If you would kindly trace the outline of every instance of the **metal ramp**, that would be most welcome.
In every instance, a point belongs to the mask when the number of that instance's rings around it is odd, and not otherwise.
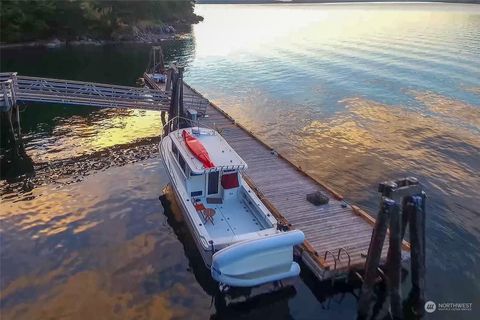
[[[2,106],[6,104],[7,96],[13,95],[17,101],[30,102],[58,103],[62,104],[104,107],[128,108],[161,111],[168,111],[170,104],[170,96],[164,92],[143,88],[88,82],[55,79],[25,76],[20,76],[15,73],[0,73],[0,82],[12,81],[11,92],[0,91],[0,98]],[[3,107],[8,109],[8,104]]]

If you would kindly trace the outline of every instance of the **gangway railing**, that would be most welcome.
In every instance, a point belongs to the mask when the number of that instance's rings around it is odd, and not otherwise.
[[[56,79],[25,76],[21,76],[14,73],[0,73],[0,82],[12,80],[16,101],[57,103],[75,105],[81,105],[103,107],[110,107],[131,108],[162,111],[168,111],[170,106],[170,98],[168,94],[164,92],[152,89],[88,82]]]

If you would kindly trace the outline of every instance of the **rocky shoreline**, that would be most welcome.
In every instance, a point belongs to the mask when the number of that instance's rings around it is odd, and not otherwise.
[[[27,193],[36,186],[48,184],[68,185],[69,184],[82,181],[85,177],[97,172],[105,170],[111,167],[120,167],[129,164],[153,158],[158,156],[158,147],[159,137],[148,137],[136,141],[132,143],[118,145],[101,150],[92,153],[71,158],[39,163],[33,163],[33,172],[25,173],[14,178],[8,178],[4,180],[0,180],[1,189],[0,194],[3,198],[12,198]]]
[[[66,46],[74,46],[91,45],[98,46],[106,44],[131,43],[135,44],[160,44],[162,41],[178,39],[190,31],[192,25],[203,21],[203,17],[197,16],[183,19],[172,22],[169,24],[158,24],[149,22],[139,23],[136,25],[125,25],[121,26],[114,31],[106,38],[99,38],[91,35],[79,36],[74,39],[63,39],[60,37],[54,37],[47,39],[42,39],[26,42],[18,42],[10,43],[0,42],[0,49],[24,47],[39,47],[56,48]]]
[[[163,26],[156,26],[144,28],[133,27],[127,31],[118,31],[112,34],[111,38],[107,39],[97,39],[87,36],[82,36],[72,40],[66,40],[57,38],[53,38],[46,40],[39,40],[27,42],[9,43],[0,43],[0,48],[36,47],[56,48],[66,46],[74,46],[91,45],[98,46],[106,44],[123,43],[132,43],[155,44],[161,43],[163,41],[177,39],[180,35],[172,25],[165,25]]]

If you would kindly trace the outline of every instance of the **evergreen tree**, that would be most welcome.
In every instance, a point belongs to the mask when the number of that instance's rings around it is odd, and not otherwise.
[[[118,28],[127,25],[134,25],[142,21],[148,21],[154,24],[166,23],[179,20],[191,20],[196,17],[193,12],[195,1],[189,0],[126,0],[120,1],[113,0],[0,0],[0,20],[1,26],[0,41],[4,42],[27,41],[42,39],[55,36],[66,40],[70,40],[82,35],[98,36],[106,39]]]

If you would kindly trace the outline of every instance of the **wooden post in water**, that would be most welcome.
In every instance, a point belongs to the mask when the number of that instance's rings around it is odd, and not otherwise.
[[[401,246],[403,237],[401,236],[402,230],[401,231],[402,221],[400,211],[398,205],[395,205],[393,210],[391,210],[390,215],[389,249],[387,258],[388,278],[388,287],[391,304],[391,311],[393,319],[403,319],[402,297],[401,290]]]
[[[411,271],[412,289],[411,296],[413,297],[414,305],[414,311],[419,315],[423,315],[424,311],[424,306],[425,300],[424,296],[425,284],[425,262],[426,258],[425,241],[425,204],[426,196],[423,191],[420,195],[411,197],[411,200],[408,204],[407,210],[409,211],[410,219],[410,238],[412,247],[411,254]]]
[[[21,139],[21,133],[20,114],[19,107],[17,103],[17,99],[16,92],[18,88],[17,72],[13,72],[11,76],[12,81],[11,86],[11,92],[13,104],[13,108],[15,109],[16,120],[15,122],[17,127],[17,131],[18,139]]]
[[[167,71],[167,76],[165,88],[165,91],[168,92],[172,90],[172,78],[174,73],[174,69],[173,68],[169,68]]]
[[[171,89],[171,93],[170,98],[171,96],[169,111],[169,120],[174,118],[176,115],[178,109],[177,102],[178,104],[177,93],[178,84],[177,81],[177,73],[173,70],[175,69],[171,69],[171,84],[172,88]],[[167,134],[170,132],[174,130],[174,123],[170,123],[168,126],[167,130],[168,130]]]
[[[153,68],[152,73],[163,73],[165,68],[164,65],[164,58],[162,48],[161,46],[154,46],[153,48],[152,46],[153,54]]]
[[[395,209],[396,205],[394,201],[390,199],[382,197],[380,209],[372,234],[371,242],[369,248],[365,268],[365,273],[364,280],[361,291],[361,296],[359,302],[359,316],[362,318],[366,318],[370,311],[371,302],[373,295],[373,287],[378,274],[377,268],[380,262],[380,259],[386,235],[390,212]],[[396,210],[398,210],[397,206]]]
[[[184,117],[185,116],[184,109],[183,90],[184,92],[183,77],[184,68],[179,66],[178,70],[178,80],[177,78],[178,84],[178,109],[178,116]]]
[[[184,116],[183,93],[183,67],[179,67],[174,69],[172,73],[172,85],[171,98],[169,112],[169,119],[172,119],[177,116],[182,117]],[[177,121],[173,121],[171,124],[171,128],[169,128],[169,131],[178,129],[180,125],[180,119]]]
[[[414,309],[417,314],[423,314],[425,279],[425,195],[417,179],[410,177],[403,179],[384,182],[379,185],[379,190],[382,194],[381,208],[374,228],[365,266],[365,275],[359,305],[359,318],[363,319],[369,316],[374,284],[387,227],[389,224],[389,248],[387,258],[388,275],[387,280],[390,299],[390,308],[393,319],[403,319],[403,310],[401,286],[401,275],[402,243],[407,223],[410,223],[412,288],[412,293],[415,304]],[[403,204],[401,213],[399,204]]]
[[[17,93],[18,87],[16,73],[12,73],[9,80],[1,82],[1,93],[3,94],[3,98],[0,102],[0,119],[1,123],[0,126],[1,130],[0,135],[5,135],[6,139],[2,139],[2,147],[6,148],[5,156],[1,158],[2,171],[0,174],[2,177],[16,177],[25,174],[30,174],[34,172],[33,163],[31,159],[26,153],[25,149],[22,142],[19,107],[17,103]],[[17,132],[14,131],[16,126]]]
[[[14,149],[16,154],[18,154],[17,142],[17,138],[15,134],[14,125],[14,117],[13,113],[16,109],[16,121],[19,129],[19,120],[18,108],[16,102],[16,97],[15,88],[12,79],[10,79],[1,83],[1,89],[3,97],[2,106],[2,118],[7,122],[8,140],[7,145],[9,142]],[[20,136],[20,129],[18,132]]]

